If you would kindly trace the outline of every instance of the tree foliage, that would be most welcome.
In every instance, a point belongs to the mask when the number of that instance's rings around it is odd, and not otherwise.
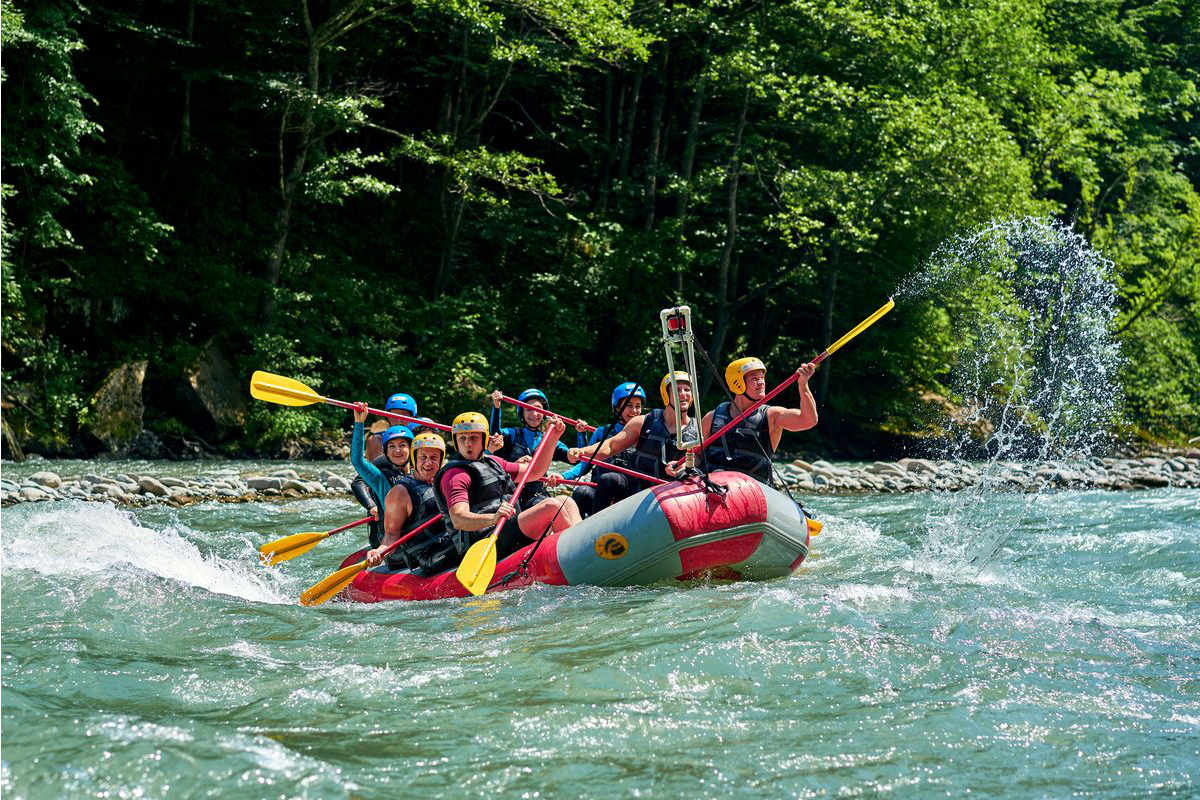
[[[246,374],[257,368],[291,373],[334,396],[377,398],[404,387],[435,417],[478,404],[483,390],[542,385],[562,408],[600,419],[612,384],[630,377],[657,384],[656,311],[670,302],[691,303],[714,362],[757,352],[781,375],[879,305],[941,240],[999,217],[1050,214],[1072,225],[1115,263],[1119,286],[1118,332],[1130,357],[1128,421],[1149,436],[1180,438],[1200,432],[1200,149],[1196,136],[1200,26],[1196,4],[1175,0],[914,1],[524,0],[277,0],[234,6],[202,0],[22,3],[3,0],[3,272],[5,397],[24,436],[65,444],[88,413],[88,398],[108,369],[132,357],[149,359],[151,374],[174,380],[210,340],[220,341]],[[942,388],[962,337],[948,324],[950,299],[932,298],[900,309],[820,372],[821,432],[831,444],[856,431],[910,430],[919,391]],[[240,444],[266,448],[344,421],[336,414],[255,408]],[[710,408],[721,383],[704,381]]]

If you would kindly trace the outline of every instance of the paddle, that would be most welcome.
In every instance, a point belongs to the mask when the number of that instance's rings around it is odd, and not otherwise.
[[[762,405],[772,399],[798,379],[798,374],[794,371],[790,376],[763,397],[756,401],[731,420],[719,430],[710,434],[694,452],[698,453],[723,436]],[[811,363],[816,366],[843,346],[884,315],[894,307],[894,299],[889,299],[885,304],[814,358]],[[673,464],[676,469],[684,462],[682,457]]]
[[[307,532],[290,535],[264,544],[259,548],[263,562],[271,566],[296,557],[310,550],[321,541],[329,536],[372,521],[373,517],[369,516],[325,532]]]
[[[368,565],[365,559],[349,566],[342,568],[305,590],[300,596],[300,603],[307,606],[313,606],[322,604],[336,595],[350,583]],[[435,515],[425,522],[387,547],[381,554],[385,556],[390,553],[397,547],[442,518],[440,515]]]
[[[579,421],[540,407],[534,406],[503,394],[501,400],[527,410],[536,411],[544,415],[562,420],[565,424],[578,427]],[[584,425],[584,430],[592,433],[596,430],[595,426]]]
[[[486,591],[494,575],[497,561],[496,545],[499,532],[507,521],[507,517],[501,516],[497,521],[490,535],[470,546],[456,571],[456,578],[472,595],[480,595]],[[527,468],[518,483],[514,492],[508,502],[513,503],[520,495],[540,456],[551,437],[543,436],[535,451]]]
[[[356,404],[322,396],[307,386],[293,379],[259,370],[253,373],[250,386],[252,398],[287,406],[304,406],[316,403],[321,403],[351,410],[356,410]],[[367,412],[374,415],[386,417],[407,423],[413,423],[447,432],[451,431],[451,426],[414,417],[396,412],[368,407]]]

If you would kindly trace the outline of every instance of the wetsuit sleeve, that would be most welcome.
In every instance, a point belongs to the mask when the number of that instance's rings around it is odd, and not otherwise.
[[[490,430],[493,432],[501,432],[501,425],[502,407],[497,407],[493,406],[491,409],[491,413],[489,418],[490,422]]]
[[[583,473],[587,465],[584,461],[581,461],[562,473],[562,478],[570,480],[577,480]]]
[[[360,504],[366,509],[378,508],[369,488],[367,484],[360,476],[356,476],[351,485],[352,492]]]
[[[493,455],[506,460],[511,454],[515,439],[516,428],[494,428],[492,429],[504,437],[504,445],[500,450],[495,452],[489,451]]]
[[[446,497],[447,508],[451,508],[456,504],[462,502],[469,502],[470,475],[462,468],[454,468],[447,471],[442,477],[440,484],[443,496]]]
[[[355,423],[353,430],[350,459],[352,465],[360,477],[370,486],[375,486],[386,480],[376,466],[364,460],[364,423]]]

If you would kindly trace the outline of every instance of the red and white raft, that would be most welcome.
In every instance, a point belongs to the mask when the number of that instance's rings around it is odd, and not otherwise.
[[[641,585],[705,577],[763,580],[788,575],[801,565],[809,550],[809,532],[805,515],[789,497],[741,473],[721,471],[710,474],[710,480],[725,487],[724,495],[707,490],[700,481],[673,482],[646,489],[594,515],[567,530],[546,536],[523,569],[519,568],[533,544],[499,561],[489,593],[533,584],[616,586]],[[361,572],[343,593],[352,601],[421,600],[467,596],[467,592],[451,570],[434,576],[381,567]],[[347,557],[344,566],[362,559],[364,550]]]

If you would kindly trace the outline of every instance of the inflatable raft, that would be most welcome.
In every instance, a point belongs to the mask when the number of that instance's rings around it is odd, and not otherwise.
[[[723,488],[724,493],[713,491],[697,479],[654,486],[619,502],[564,531],[551,534],[500,561],[488,592],[519,588],[532,584],[616,586],[639,585],[712,576],[723,579],[766,579],[790,575],[806,557],[810,545],[806,516],[789,497],[741,473],[721,471],[708,475],[711,482]],[[469,595],[451,570],[433,576],[407,569],[393,570],[385,565],[361,572],[342,594],[357,602],[439,599]],[[362,559],[365,549],[346,558],[344,566]]]

